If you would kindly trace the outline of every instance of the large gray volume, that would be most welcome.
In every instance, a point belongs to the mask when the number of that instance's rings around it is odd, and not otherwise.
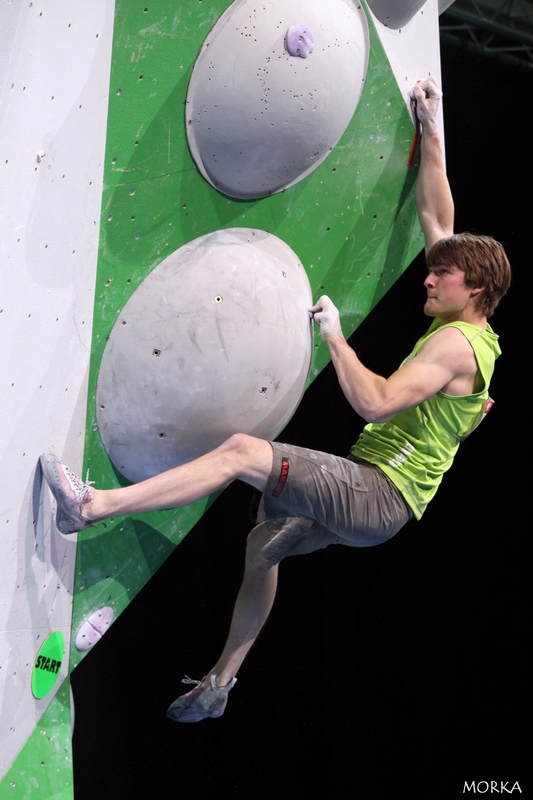
[[[104,448],[118,470],[134,483],[212,450],[236,431],[271,439],[277,436],[290,419],[303,395],[312,357],[312,332],[308,309],[312,304],[309,280],[295,253],[280,239],[263,231],[234,228],[202,236],[169,255],[141,284],[124,307],[112,331],[103,356],[97,385],[97,421]]]

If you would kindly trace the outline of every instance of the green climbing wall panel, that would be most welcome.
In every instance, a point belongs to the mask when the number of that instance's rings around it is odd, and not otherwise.
[[[23,749],[0,784],[0,800],[71,800],[74,796],[72,770],[72,742],[70,680],[66,679],[43,715]]]

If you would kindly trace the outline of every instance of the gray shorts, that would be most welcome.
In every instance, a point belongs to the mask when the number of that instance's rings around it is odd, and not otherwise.
[[[254,530],[265,544],[261,548],[262,555],[274,564],[287,556],[307,553],[335,544],[363,547],[379,544],[391,538],[413,515],[396,487],[378,467],[359,459],[341,457],[273,441],[273,467],[260,501],[257,513],[257,523],[263,523]]]

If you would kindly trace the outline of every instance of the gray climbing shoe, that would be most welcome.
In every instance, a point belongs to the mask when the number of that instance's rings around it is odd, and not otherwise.
[[[218,687],[216,675],[211,675],[209,679],[205,678],[201,681],[193,680],[185,676],[181,683],[196,685],[191,691],[177,698],[170,706],[167,711],[167,715],[171,720],[184,723],[192,723],[208,718],[218,718],[223,714],[226,706],[229,692],[238,680],[234,677],[225,687]]]
[[[43,454],[39,459],[44,476],[57,504],[56,525],[59,531],[64,534],[71,534],[89,528],[91,524],[83,519],[82,514],[83,505],[92,502],[94,491],[88,482],[84,482],[76,475],[53,454]]]

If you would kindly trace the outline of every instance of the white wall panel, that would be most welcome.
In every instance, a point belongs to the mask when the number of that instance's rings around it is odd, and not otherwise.
[[[54,693],[36,702],[30,691],[31,672],[37,651],[50,630],[63,631],[68,655],[76,539],[62,537],[52,528],[49,494],[42,489],[36,466],[40,452],[54,450],[77,469],[81,466],[86,412],[86,382],[88,374],[98,240],[114,4],[113,0],[94,0],[90,3],[70,3],[66,0],[3,3],[1,11],[0,100],[0,219],[1,245],[0,310],[0,394],[2,405],[0,436],[0,776],[23,745]],[[37,515],[37,506],[44,502],[47,506]],[[67,654],[60,675],[67,672]]]

